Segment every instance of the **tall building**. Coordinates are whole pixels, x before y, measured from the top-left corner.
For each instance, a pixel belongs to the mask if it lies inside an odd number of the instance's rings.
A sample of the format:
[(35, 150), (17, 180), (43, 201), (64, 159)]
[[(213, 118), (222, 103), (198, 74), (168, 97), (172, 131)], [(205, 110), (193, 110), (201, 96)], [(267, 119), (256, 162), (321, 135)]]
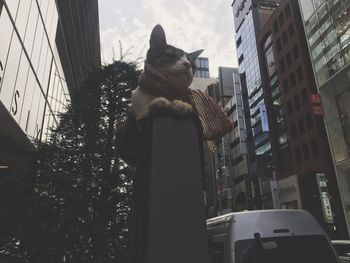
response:
[(350, 228), (350, 120), (350, 89), (349, 85), (350, 79), (350, 14), (350, 0), (311, 0), (309, 1), (298, 1), (301, 8), (305, 31), (314, 71), (317, 86), (321, 96), (322, 106), (319, 110), (323, 113), (325, 121), (332, 155), (339, 187), (340, 194), (349, 232)]
[(198, 89), (204, 92), (205, 92), (208, 86), (218, 81), (216, 80), (218, 79), (210, 77), (209, 72), (209, 59), (205, 57), (199, 57), (196, 61), (196, 68), (193, 80), (189, 88), (192, 89)]
[[(215, 190), (215, 179), (213, 175), (214, 171), (213, 164), (214, 166), (214, 157), (213, 153), (209, 149), (207, 143), (203, 143), (203, 151), (204, 173), (203, 177), (204, 182), (206, 213), (207, 218), (214, 217), (216, 215), (215, 208), (216, 201)], [(197, 89), (207, 93), (208, 86), (214, 85), (214, 83), (217, 83), (217, 79), (209, 77), (209, 59), (204, 57), (199, 57), (196, 61), (196, 69), (194, 77), (189, 89)]]
[[(97, 0), (90, 1), (85, 5), (86, 1), (24, 0), (0, 0), (0, 33), (1, 37), (0, 46), (0, 117), (1, 121), (0, 134), (1, 147), (0, 152), (0, 173), (12, 178), (25, 175), (28, 168), (28, 163), (30, 156), (34, 149), (32, 142), (36, 140), (46, 141), (50, 136), (50, 128), (56, 126), (59, 121), (57, 113), (64, 111), (71, 98), (70, 94), (74, 94), (74, 90), (80, 87), (74, 83), (81, 83), (86, 75), (86, 68), (82, 68), (89, 64), (99, 67), (100, 63), (99, 33)], [(72, 47), (77, 47), (82, 54), (77, 55)], [(67, 21), (68, 14), (74, 21)], [(68, 31), (74, 29), (80, 33)], [(70, 3), (65, 7), (64, 2)], [(81, 8), (72, 8), (74, 5)], [(6, 176), (1, 176), (2, 181)], [(75, 35), (71, 39), (70, 35)]]
[(194, 77), (201, 78), (209, 78), (209, 59), (205, 57), (198, 57), (198, 59), (196, 61), (196, 69)]
[(238, 64), (238, 68), (242, 92), (243, 103), (245, 106), (245, 121), (247, 132), (247, 141), (249, 161), (249, 173), (252, 177), (252, 181), (256, 192), (256, 198), (254, 201), (254, 208), (274, 208), (271, 187), (274, 180), (273, 173), (271, 146), (269, 132), (269, 128), (267, 122), (266, 110), (262, 87), (256, 42), (256, 36), (275, 8), (278, 6), (277, 1), (268, 1), (234, 0), (231, 6), (233, 10)]
[(60, 0), (56, 2), (60, 19), (58, 26), (61, 29), (57, 31), (56, 43), (69, 90), (73, 101), (74, 101), (76, 91), (81, 89), (84, 80), (89, 72), (90, 71), (100, 67), (101, 63), (100, 50), (100, 36), (98, 10), (98, 0)]
[(248, 171), (246, 135), (240, 80), (238, 69), (234, 68), (219, 67), (219, 81), (208, 87), (208, 93), (223, 109), (234, 124), (234, 130), (222, 138), (214, 155), (214, 163), (215, 195), (215, 215), (225, 214), (234, 211), (242, 211), (250, 208), (250, 203), (252, 199), (252, 194), (251, 183)]
[(298, 2), (291, 0), (283, 0), (273, 13), (262, 29), (257, 39), (262, 83), (267, 111), (270, 131), (273, 162), (273, 167), (277, 181), (276, 186), (276, 194), (273, 199), (280, 208), (306, 209), (315, 216), (333, 238), (346, 238), (346, 231), (344, 215), (342, 210), (339, 193), (322, 114), (315, 102), (319, 97), (305, 35)]

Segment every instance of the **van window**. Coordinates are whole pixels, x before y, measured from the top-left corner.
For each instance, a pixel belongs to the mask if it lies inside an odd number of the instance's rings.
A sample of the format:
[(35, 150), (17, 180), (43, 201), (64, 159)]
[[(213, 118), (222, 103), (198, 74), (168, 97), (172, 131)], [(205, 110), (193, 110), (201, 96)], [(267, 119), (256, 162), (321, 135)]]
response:
[(293, 263), (307, 263), (311, 262), (326, 263), (338, 263), (337, 259), (327, 239), (323, 236), (290, 236), (286, 237), (262, 238), (258, 240), (254, 239), (237, 241), (235, 244), (235, 251), (236, 263)]

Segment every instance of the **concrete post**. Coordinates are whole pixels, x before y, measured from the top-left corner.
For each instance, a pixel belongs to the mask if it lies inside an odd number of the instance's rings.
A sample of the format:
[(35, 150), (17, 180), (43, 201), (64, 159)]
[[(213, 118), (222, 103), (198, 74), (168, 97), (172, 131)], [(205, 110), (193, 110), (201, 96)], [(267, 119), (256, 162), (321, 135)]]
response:
[(206, 227), (203, 188), (202, 137), (199, 123), (196, 116), (180, 117), (165, 115), (159, 115), (148, 120), (143, 131), (146, 135), (144, 139), (149, 140), (144, 153), (147, 157), (139, 165), (135, 180), (135, 189), (136, 193), (135, 206), (136, 217), (134, 217), (133, 236), (135, 247), (133, 248), (137, 255), (134, 256), (133, 263), (188, 263), (209, 263), (208, 246)]

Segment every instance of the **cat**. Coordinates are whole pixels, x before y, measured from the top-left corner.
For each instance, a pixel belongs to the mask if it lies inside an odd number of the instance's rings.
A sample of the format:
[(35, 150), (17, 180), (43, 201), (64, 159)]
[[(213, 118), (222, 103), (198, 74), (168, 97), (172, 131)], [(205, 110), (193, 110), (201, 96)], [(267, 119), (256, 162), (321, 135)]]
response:
[(187, 53), (180, 49), (167, 44), (164, 30), (161, 25), (156, 25), (152, 30), (149, 43), (150, 47), (147, 52), (144, 70), (139, 80), (139, 86), (132, 92), (131, 108), (136, 117), (136, 120), (139, 120), (150, 115), (153, 112), (160, 110), (167, 110), (183, 115), (191, 113), (194, 110), (188, 100), (189, 87), (193, 79), (195, 68), (195, 62), (198, 57), (204, 50), (199, 50), (191, 53)]
[(193, 80), (195, 69), (195, 62), (198, 57), (204, 50), (199, 50), (191, 53), (187, 53), (180, 49), (167, 44), (164, 30), (160, 25), (156, 25), (152, 30), (149, 43), (150, 45), (145, 61), (144, 70), (140, 76), (138, 83), (138, 87), (132, 92), (131, 103), (131, 114), (127, 121), (117, 128), (116, 135), (117, 150), (120, 157), (129, 164), (132, 163), (137, 164), (138, 161), (145, 156), (140, 146), (146, 143), (147, 139), (143, 138), (142, 128), (139, 124), (153, 114), (166, 111), (173, 114), (180, 115), (188, 115), (192, 113), (198, 117), (203, 130), (203, 139), (207, 141), (210, 149), (214, 151), (221, 138), (233, 129), (233, 124), (223, 111), (212, 98), (205, 93), (198, 90), (191, 90), (189, 87)]

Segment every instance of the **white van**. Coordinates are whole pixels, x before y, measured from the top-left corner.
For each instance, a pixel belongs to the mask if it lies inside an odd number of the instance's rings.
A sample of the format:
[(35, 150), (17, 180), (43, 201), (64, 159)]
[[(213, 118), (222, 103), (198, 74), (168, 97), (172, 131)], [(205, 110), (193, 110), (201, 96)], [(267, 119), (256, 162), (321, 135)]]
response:
[(286, 210), (260, 210), (243, 212), (231, 213), (207, 220), (207, 224), (209, 243), (210, 263), (317, 263), (339, 263), (338, 259), (329, 239), (320, 225), (313, 216), (306, 211), (302, 210)]

